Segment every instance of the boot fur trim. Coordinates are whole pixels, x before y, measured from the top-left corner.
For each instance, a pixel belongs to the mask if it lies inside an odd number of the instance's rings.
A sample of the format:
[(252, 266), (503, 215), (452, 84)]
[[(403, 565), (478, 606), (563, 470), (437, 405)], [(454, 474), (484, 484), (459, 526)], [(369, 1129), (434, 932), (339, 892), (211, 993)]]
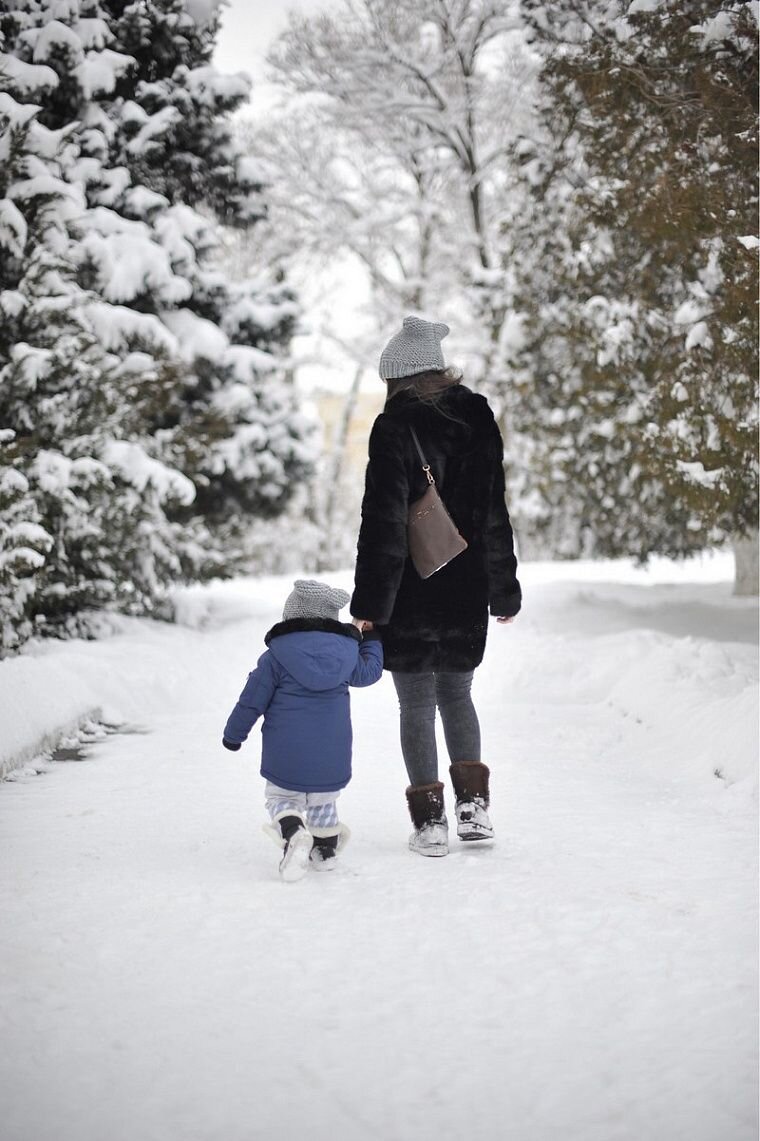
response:
[(301, 820), (302, 824), (306, 827), (306, 823), (302, 814), (296, 811), (290, 810), (286, 810), (279, 813), (273, 818), (271, 822), (262, 824), (262, 829), (274, 842), (279, 849), (284, 849), (285, 843), (280, 830), (277, 826), (278, 821), (286, 817), (294, 816)]
[(336, 851), (341, 851), (349, 841), (351, 835), (350, 828), (340, 821), (337, 826), (329, 827), (313, 827), (309, 829), (312, 836), (316, 838), (329, 838), (336, 835), (338, 839)]
[(427, 785), (419, 786), (409, 786), (406, 790), (406, 797), (410, 815), (415, 828), (420, 829), (424, 824), (439, 823), (445, 822), (444, 793), (444, 786), (442, 782), (438, 781)]
[(452, 763), (449, 770), (457, 802), (470, 802), (475, 800), (482, 801), (485, 807), (489, 807), (489, 780), (490, 770), (486, 765), (478, 761), (461, 761)]

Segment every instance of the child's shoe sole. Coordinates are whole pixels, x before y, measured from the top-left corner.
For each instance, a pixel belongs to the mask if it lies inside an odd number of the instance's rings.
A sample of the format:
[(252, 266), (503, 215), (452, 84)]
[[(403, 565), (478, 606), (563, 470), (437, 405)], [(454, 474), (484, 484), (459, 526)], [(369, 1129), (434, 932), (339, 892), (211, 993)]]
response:
[(310, 834), (305, 828), (299, 828), (287, 843), (284, 855), (279, 866), (280, 877), (285, 882), (295, 882), (301, 879), (306, 874), (309, 864), (309, 859), (313, 842)]

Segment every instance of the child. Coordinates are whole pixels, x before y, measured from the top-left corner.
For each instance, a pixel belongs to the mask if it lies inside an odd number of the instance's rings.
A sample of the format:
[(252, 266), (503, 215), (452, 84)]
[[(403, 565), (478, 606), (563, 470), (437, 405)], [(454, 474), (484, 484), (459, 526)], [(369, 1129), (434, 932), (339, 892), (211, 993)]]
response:
[(368, 686), (379, 680), (383, 669), (382, 647), (377, 634), (371, 631), (363, 635), (354, 624), (339, 622), (339, 610), (350, 602), (348, 592), (311, 580), (297, 580), (284, 606), (283, 619), (265, 635), (266, 652), (261, 656), (226, 724), (222, 742), (227, 749), (238, 750), (258, 718), (263, 716), (261, 774), (267, 779), (265, 797), (272, 824), (264, 827), (284, 850), (279, 873), (286, 882), (302, 878), (309, 864), (323, 870), (334, 868), (337, 851), (348, 839), (348, 829), (338, 821), (336, 801), (340, 791), (350, 781), (352, 740), (348, 686)]

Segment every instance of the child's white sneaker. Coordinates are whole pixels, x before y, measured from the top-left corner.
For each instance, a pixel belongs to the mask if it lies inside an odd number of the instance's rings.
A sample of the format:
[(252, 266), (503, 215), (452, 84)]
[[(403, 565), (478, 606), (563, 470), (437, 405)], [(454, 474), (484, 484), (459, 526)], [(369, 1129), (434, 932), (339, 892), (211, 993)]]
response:
[(350, 836), (350, 830), (345, 824), (339, 823), (333, 827), (312, 827), (313, 845), (310, 857), (312, 867), (318, 871), (332, 871), (337, 865), (337, 855), (349, 840)]
[(318, 871), (332, 871), (337, 865), (337, 836), (323, 838), (314, 838), (313, 846), (310, 855), (310, 861), (313, 868)]
[(311, 835), (301, 823), (299, 826), (285, 843), (285, 850), (279, 866), (280, 876), (284, 882), (294, 882), (300, 880), (307, 873), (313, 840)]
[(275, 818), (271, 823), (263, 824), (263, 829), (284, 853), (279, 865), (279, 873), (284, 882), (295, 882), (304, 876), (308, 868), (313, 839), (300, 814), (290, 814), (286, 813)]

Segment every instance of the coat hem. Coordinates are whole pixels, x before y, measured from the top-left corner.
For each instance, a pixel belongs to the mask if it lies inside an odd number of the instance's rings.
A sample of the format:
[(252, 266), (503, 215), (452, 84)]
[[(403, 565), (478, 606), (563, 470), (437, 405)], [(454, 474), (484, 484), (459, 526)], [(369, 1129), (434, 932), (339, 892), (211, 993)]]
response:
[(293, 782), (283, 783), (283, 775), (271, 771), (267, 771), (262, 767), (260, 771), (260, 775), (283, 790), (305, 793), (315, 793), (338, 792), (347, 786), (352, 776), (339, 783), (333, 782), (326, 784), (317, 784), (313, 782)]

